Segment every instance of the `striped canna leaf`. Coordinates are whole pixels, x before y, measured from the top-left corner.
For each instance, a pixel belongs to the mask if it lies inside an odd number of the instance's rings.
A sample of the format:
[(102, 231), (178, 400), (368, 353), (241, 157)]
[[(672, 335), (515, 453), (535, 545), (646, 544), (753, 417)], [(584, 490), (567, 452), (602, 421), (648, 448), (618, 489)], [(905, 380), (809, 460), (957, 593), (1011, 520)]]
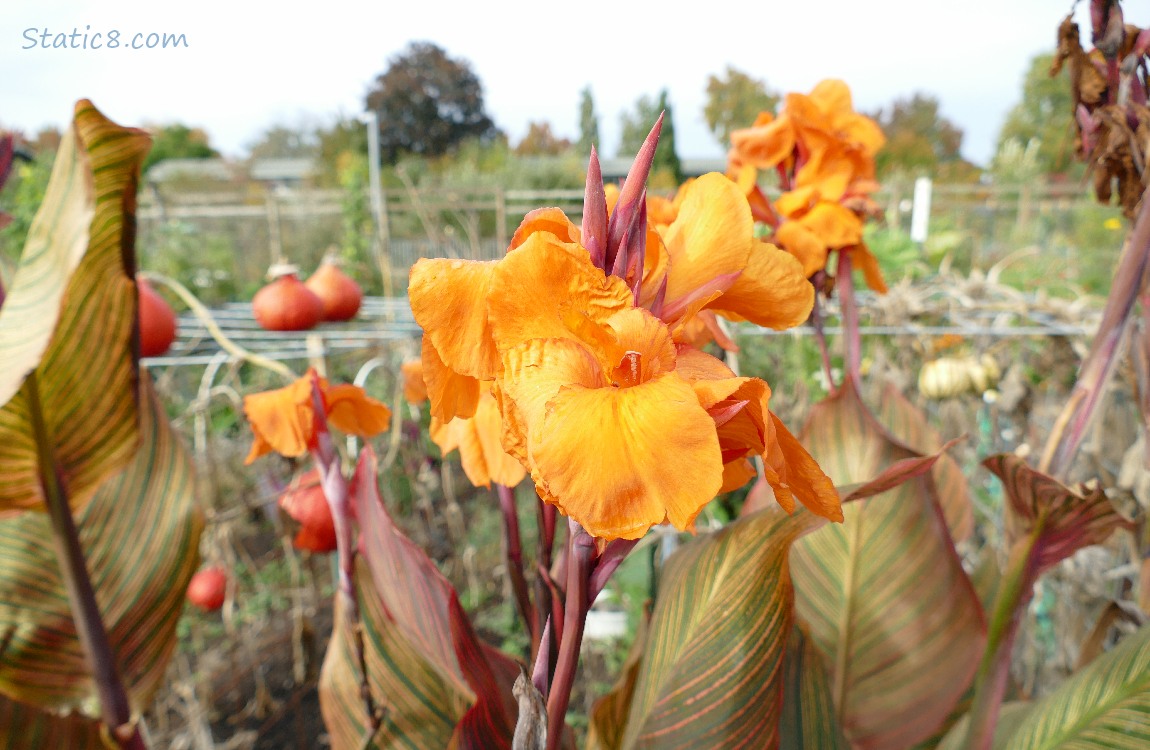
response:
[[(927, 423), (925, 415), (901, 394), (893, 384), (888, 383), (884, 388), (875, 416), (880, 423), (896, 438), (915, 451), (924, 454), (936, 453), (942, 449), (943, 443), (937, 431)], [(931, 472), (941, 507), (953, 540), (958, 543), (968, 538), (974, 529), (974, 519), (968, 483), (957, 461), (944, 452)]]
[[(85, 508), (76, 514), (79, 536), (119, 670), (135, 710), (143, 709), (161, 680), (175, 642), (175, 626), (182, 610), (187, 585), (199, 562), (198, 545), (202, 522), (195, 500), (191, 460), (171, 426), (145, 375), (139, 391), (142, 442), (139, 452), (121, 472), (101, 485)], [(96, 690), (88, 670), (60, 573), (48, 517), (32, 511), (0, 522), (0, 644), (0, 694), (53, 712), (94, 711)], [(18, 728), (3, 723), (10, 737)]]
[(651, 612), (649, 603), (645, 608), (639, 628), (616, 682), (608, 693), (595, 702), (589, 720), (588, 736), (584, 750), (618, 750), (623, 740), (642, 657), (646, 647)]
[(84, 99), (76, 105), (74, 119), (61, 144), (45, 198), (31, 226), (24, 252), (0, 310), (0, 495), (0, 515), (44, 506), (37, 452), (33, 437), (28, 376), (35, 371), (42, 411), (72, 508), (79, 508), (91, 498), (97, 486), (131, 460), (139, 439), (137, 424), (136, 303), (134, 246), (136, 193), (139, 169), (151, 142), (146, 132), (118, 127)]
[(624, 749), (654, 748), (778, 747), (785, 651), (793, 620), (793, 596), (787, 556), (795, 539), (824, 523), (803, 508), (790, 517), (776, 505), (742, 518), (722, 530), (686, 545), (670, 560), (664, 572), (620, 747)]
[(63, 716), (42, 711), (31, 706), (0, 696), (0, 726), (4, 731), (0, 733), (0, 750), (27, 750), (31, 748), (66, 748), (70, 750), (109, 750), (109, 745), (105, 744), (101, 735), (102, 725), (99, 721), (75, 714)]
[(996, 750), (1050, 750), (1057, 748), (1073, 748), (1077, 750), (1135, 750), (1150, 746), (1150, 627), (1143, 626), (1139, 631), (1071, 677), (1054, 692), (1032, 705), (1005, 742), (994, 744)]
[(782, 720), (780, 730), (782, 748), (818, 748), (822, 750), (849, 750), (849, 745), (837, 721), (825, 664), (810, 638), (798, 627), (794, 627), (788, 646), (786, 665)]
[[(385, 708), (385, 718), (370, 747), (379, 749), (452, 747), (461, 750), (510, 748), (517, 710), (511, 691), (520, 665), (477, 639), (455, 591), (421, 549), (405, 537), (387, 513), (376, 487), (376, 460), (369, 446), (361, 452), (353, 484), (357, 515), (361, 525), (361, 551), (357, 580), (367, 670), (375, 703)], [(369, 729), (365, 705), (359, 693), (360, 672), (346, 618), (337, 611), (335, 635), (322, 669), (320, 691), (322, 712), (335, 749), (360, 748)]]
[(1006, 497), (1004, 512), (1008, 559), (998, 585), (991, 619), (990, 638), (979, 667), (965, 744), (973, 750), (986, 750), (992, 746), (1001, 702), (1006, 692), (1013, 644), (1022, 614), (1031, 598), (1034, 585), (1041, 574), (1084, 547), (1100, 543), (1118, 528), (1132, 529), (1133, 525), (1118, 513), (1100, 488), (1072, 489), (1050, 476), (1029, 466), (1024, 459), (1012, 454), (999, 454), (986, 459), (983, 464), (1002, 481)]
[(829, 525), (796, 543), (792, 558), (797, 617), (824, 658), (829, 673), (836, 718), (853, 748), (905, 749), (930, 736), (944, 722), (969, 685), (985, 640), (986, 627), (979, 602), (954, 549), (929, 470), (934, 465), (888, 434), (863, 405), (851, 379), (840, 390), (813, 408), (804, 432), (807, 448), (839, 487), (863, 486), (849, 494), (862, 499), (844, 503), (845, 523)]

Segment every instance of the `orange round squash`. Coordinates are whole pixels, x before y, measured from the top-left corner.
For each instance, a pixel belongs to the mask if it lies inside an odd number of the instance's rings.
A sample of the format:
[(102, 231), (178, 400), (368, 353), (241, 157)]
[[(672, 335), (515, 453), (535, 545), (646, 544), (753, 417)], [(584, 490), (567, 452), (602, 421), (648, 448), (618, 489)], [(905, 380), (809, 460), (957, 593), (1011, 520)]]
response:
[(252, 301), (253, 314), (258, 324), (266, 330), (277, 331), (298, 331), (311, 329), (323, 319), (323, 302), (299, 280), (294, 266), (273, 267), (270, 273), (275, 279), (257, 292)]
[(140, 335), (140, 356), (145, 357), (157, 357), (166, 353), (170, 348), (175, 338), (177, 329), (177, 320), (174, 311), (145, 279), (137, 279), (138, 295), (138, 312)]
[(227, 575), (220, 567), (207, 567), (195, 573), (189, 583), (186, 596), (191, 603), (206, 611), (216, 611), (224, 604), (227, 584)]
[(358, 312), (362, 303), (363, 293), (361, 287), (341, 269), (338, 261), (329, 256), (324, 258), (318, 268), (304, 284), (320, 298), (324, 306), (324, 321), (350, 321)]

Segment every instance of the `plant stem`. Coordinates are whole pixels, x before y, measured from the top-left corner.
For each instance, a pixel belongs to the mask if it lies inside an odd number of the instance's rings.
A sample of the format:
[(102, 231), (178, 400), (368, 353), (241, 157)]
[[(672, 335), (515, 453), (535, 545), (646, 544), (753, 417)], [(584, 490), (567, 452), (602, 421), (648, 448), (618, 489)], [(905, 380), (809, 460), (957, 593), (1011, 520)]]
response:
[(858, 309), (853, 288), (852, 267), (849, 251), (838, 249), (838, 267), (835, 286), (838, 291), (842, 315), (842, 323), (844, 331), (845, 367), (846, 372), (845, 377), (854, 381), (857, 386), (859, 380), (861, 363)]
[(32, 371), (26, 380), (29, 407), (39, 462), (40, 476), (64, 584), (80, 642), (97, 688), (103, 721), (112, 736), (124, 750), (144, 750), (146, 746), (132, 717), (130, 704), (118, 671), (105, 625), (101, 616), (77, 530), (67, 498), (67, 491), (55, 461), (54, 446), (42, 412), (36, 372)]
[(965, 743), (961, 746), (969, 750), (989, 750), (994, 737), (997, 721), (1009, 674), (1011, 653), (1022, 615), (1031, 596), (1036, 577), (1034, 550), (1044, 526), (1040, 521), (1030, 535), (1017, 541), (1013, 546), (1007, 568), (998, 589), (988, 630), (986, 647), (976, 675), (974, 693)]
[(551, 683), (547, 707), (548, 721), (547, 750), (558, 750), (561, 744), (566, 714), (578, 665), (582, 638), (589, 605), (589, 584), (596, 553), (595, 541), (575, 523), (571, 521), (569, 552), (567, 563), (567, 583), (563, 630), (554, 677)]
[(530, 652), (532, 656), (536, 653), (539, 640), (538, 624), (535, 619), (535, 612), (532, 607), (524, 571), (521, 537), (516, 502), (513, 489), (495, 482), (495, 488), (503, 517), (503, 529), (505, 562), (519, 613), (531, 639)]
[(539, 641), (532, 644), (532, 658), (537, 661), (539, 653), (545, 653), (548, 658), (544, 687), (539, 688), (546, 698), (547, 687), (554, 672), (558, 646), (555, 628), (550, 626), (551, 616), (562, 616), (562, 603), (550, 579), (556, 519), (556, 510), (554, 506), (544, 502), (537, 497), (537, 511), (538, 535), (536, 561), (537, 567), (534, 604), (536, 609), (535, 620), (543, 628), (539, 635)]
[(811, 315), (811, 322), (814, 329), (827, 383), (827, 391), (833, 391), (836, 387), (833, 378), (833, 372), (832, 365), (823, 324), (823, 315), (820, 303), (820, 289), (822, 285), (819, 276), (825, 273), (821, 271), (815, 275), (816, 281), (814, 285), (816, 290)]
[(380, 718), (376, 712), (367, 671), (364, 643), (355, 583), (355, 551), (347, 480), (343, 475), (339, 456), (335, 450), (331, 434), (327, 428), (322, 396), (317, 382), (312, 379), (312, 397), (316, 418), (316, 443), (312, 455), (320, 475), (322, 488), (331, 511), (336, 539), (338, 563), (338, 592), (353, 640), (357, 662), (360, 668), (360, 692), (372, 734), (378, 729)]
[(1058, 479), (1064, 477), (1075, 457), (1099, 405), (1110, 377), (1119, 360), (1136, 302), (1150, 272), (1150, 203), (1144, 196), (1136, 221), (1123, 252), (1095, 339), (1080, 368), (1076, 384), (1048, 439), (1038, 469)]

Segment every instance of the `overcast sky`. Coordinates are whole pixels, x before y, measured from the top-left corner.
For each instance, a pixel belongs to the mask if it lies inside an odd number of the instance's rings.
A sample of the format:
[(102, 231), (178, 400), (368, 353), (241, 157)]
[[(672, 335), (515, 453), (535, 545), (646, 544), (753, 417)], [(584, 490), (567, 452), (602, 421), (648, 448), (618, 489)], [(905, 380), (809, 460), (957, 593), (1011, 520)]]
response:
[[(1057, 26), (1072, 4), (1055, 0), (868, 0), (653, 3), (590, 0), (555, 3), (520, 1), (487, 3), (429, 0), (360, 2), (331, 0), (300, 5), (247, 0), (81, 2), (77, 0), (5, 0), (0, 26), (0, 125), (32, 132), (44, 125), (66, 123), (75, 99), (88, 97), (111, 118), (124, 124), (180, 122), (207, 129), (215, 148), (236, 157), (271, 124), (325, 124), (340, 114), (358, 114), (373, 78), (412, 40), (429, 40), (469, 63), (483, 84), (489, 114), (515, 143), (533, 120), (548, 120), (558, 134), (577, 139), (579, 91), (590, 84), (599, 116), (603, 153), (614, 155), (619, 144), (619, 115), (641, 95), (669, 89), (680, 157), (718, 156), (724, 153), (703, 122), (706, 79), (730, 65), (764, 80), (776, 91), (807, 91), (822, 78), (841, 77), (852, 87), (856, 109), (872, 110), (919, 91), (937, 96), (944, 115), (964, 130), (963, 154), (980, 165), (988, 162), (1005, 115), (1018, 98), (1030, 58), (1053, 49)], [(119, 32), (119, 49), (42, 49), (41, 34), (76, 31), (89, 34)], [(187, 48), (131, 50), (131, 39), (153, 33), (185, 34)], [(1088, 35), (1084, 2), (1075, 14)]]

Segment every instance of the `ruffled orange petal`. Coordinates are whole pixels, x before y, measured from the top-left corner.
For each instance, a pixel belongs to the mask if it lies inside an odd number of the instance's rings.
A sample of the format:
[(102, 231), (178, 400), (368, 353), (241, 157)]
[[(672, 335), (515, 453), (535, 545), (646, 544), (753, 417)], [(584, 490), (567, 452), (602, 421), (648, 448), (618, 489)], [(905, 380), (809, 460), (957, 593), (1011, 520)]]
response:
[(888, 290), (877, 260), (865, 244), (861, 243), (850, 249), (850, 255), (853, 267), (861, 271), (869, 288), (880, 294), (886, 294)]
[(649, 222), (646, 240), (643, 277), (640, 290), (639, 305), (643, 307), (649, 307), (657, 295), (660, 287), (668, 272), (668, 255), (661, 236)]
[(760, 169), (771, 169), (789, 156), (795, 148), (795, 135), (792, 122), (785, 114), (776, 120), (769, 113), (763, 112), (751, 128), (734, 130), (731, 135), (732, 150), (736, 161), (740, 164), (748, 164)]
[(245, 396), (243, 409), (255, 435), (255, 441), (244, 464), (250, 464), (262, 455), (273, 451), (289, 457), (298, 457), (308, 452), (315, 435), (315, 412), (312, 394), (311, 372), (283, 388)]
[(806, 450), (773, 413), (768, 412), (770, 432), (768, 436), (767, 450), (763, 455), (766, 481), (771, 485), (779, 505), (789, 512), (793, 511), (795, 498), (815, 514), (837, 522), (842, 522), (843, 518), (839, 496), (832, 482)]
[(533, 338), (567, 338), (573, 334), (565, 321), (573, 312), (595, 321), (602, 321), (619, 310), (632, 306), (633, 294), (622, 280), (613, 276), (608, 277), (592, 264), (588, 252), (578, 245), (560, 242), (553, 234), (538, 232), (529, 236), (522, 245), (506, 255), (495, 271), (488, 311), (494, 340), (501, 350)]
[(495, 395), (503, 413), (505, 429), (503, 440), (504, 449), (528, 463), (530, 450), (547, 410), (547, 403), (562, 387), (577, 385), (589, 388), (601, 388), (608, 385), (602, 366), (592, 352), (582, 342), (569, 338), (535, 339), (522, 342), (503, 353), (503, 375), (496, 383)]
[(724, 362), (713, 356), (690, 346), (677, 346), (676, 372), (688, 382), (693, 383), (699, 380), (719, 380), (736, 377), (734, 373)]
[(529, 235), (538, 231), (548, 232), (556, 236), (559, 241), (578, 244), (581, 237), (581, 231), (566, 215), (562, 210), (556, 207), (548, 207), (533, 210), (527, 213), (514, 234), (508, 248), (508, 252), (522, 245)]
[(807, 139), (811, 146), (810, 157), (797, 172), (795, 178), (796, 188), (810, 187), (816, 190), (823, 200), (837, 202), (843, 197), (849, 184), (855, 179), (859, 164), (853, 156), (854, 152), (832, 135), (821, 135)]
[(661, 196), (648, 196), (646, 204), (647, 210), (647, 220), (649, 224), (658, 227), (664, 227), (670, 225), (676, 218), (678, 211), (678, 207), (671, 200)]
[(753, 236), (753, 220), (746, 200), (737, 185), (719, 173), (710, 173), (697, 179), (685, 199), (677, 217), (663, 236), (669, 258), (669, 274), (666, 297), (669, 307), (696, 291), (723, 290), (714, 283), (726, 275), (737, 273), (746, 266)]
[(774, 236), (775, 241), (798, 259), (803, 266), (803, 276), (809, 277), (826, 266), (828, 249), (826, 244), (812, 231), (798, 221), (792, 220), (781, 223)]
[(729, 290), (711, 304), (711, 308), (730, 318), (737, 320), (748, 320), (758, 325), (778, 330), (782, 330), (800, 325), (808, 318), (814, 304), (814, 289), (804, 271), (803, 264), (794, 256), (769, 243), (755, 240), (747, 266)]
[(819, 200), (820, 196), (816, 187), (808, 185), (799, 187), (781, 194), (774, 204), (779, 213), (789, 218), (798, 218), (804, 214)]
[(862, 242), (862, 220), (858, 215), (839, 204), (825, 201), (821, 201), (799, 220), (801, 224), (818, 236), (821, 241), (829, 248), (837, 249)]
[(526, 476), (526, 470), (515, 458), (506, 454), (501, 445), (502, 422), (496, 400), (486, 391), (481, 397), (474, 417), (466, 419), (457, 418), (446, 424), (434, 418), (428, 433), (444, 455), (458, 449), (463, 470), (469, 481), (475, 486), (489, 487), (492, 481), (509, 486), (515, 486)]
[(449, 259), (421, 259), (411, 268), (408, 292), (414, 318), (424, 331), (425, 340), (429, 338), (444, 363), (455, 372), (482, 380), (492, 380), (497, 374), (499, 359), (488, 320), (487, 299), (499, 261), (469, 261)]
[(839, 79), (824, 79), (814, 87), (808, 96), (809, 100), (816, 104), (824, 113), (831, 117), (844, 114), (853, 113), (853, 105), (850, 90), (846, 83)]
[(431, 404), (431, 414), (446, 422), (456, 417), (469, 417), (474, 414), (479, 399), (479, 380), (453, 371), (443, 362), (428, 336), (424, 336), (422, 344), (422, 356), (423, 378)]
[(356, 435), (363, 438), (370, 438), (388, 429), (391, 417), (391, 410), (384, 404), (367, 396), (361, 387), (348, 383), (325, 388), (323, 392), (328, 421), (333, 426), (345, 433)]
[(405, 400), (412, 405), (420, 404), (428, 399), (427, 388), (423, 378), (423, 367), (421, 358), (406, 361), (401, 364), (401, 376), (403, 380), (403, 392)]
[(690, 529), (702, 508), (717, 494), (723, 483), (723, 464), (713, 421), (700, 406), (690, 386), (673, 372), (630, 388), (565, 388), (548, 403), (544, 424), (531, 448), (533, 476), (545, 497), (594, 536), (605, 540), (641, 538), (652, 525), (669, 520), (677, 529)]

